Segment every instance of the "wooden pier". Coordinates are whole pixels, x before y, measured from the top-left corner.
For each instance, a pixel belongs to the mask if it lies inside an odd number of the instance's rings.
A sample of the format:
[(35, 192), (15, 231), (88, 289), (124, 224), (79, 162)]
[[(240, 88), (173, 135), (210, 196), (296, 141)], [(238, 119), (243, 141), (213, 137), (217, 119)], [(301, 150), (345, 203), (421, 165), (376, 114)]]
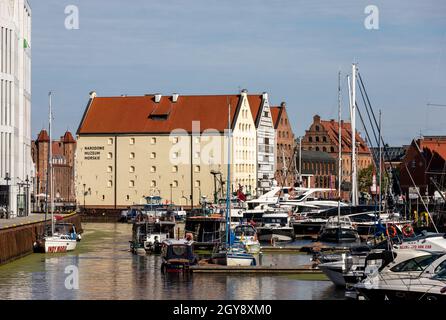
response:
[(321, 270), (312, 268), (310, 265), (306, 265), (290, 267), (268, 266), (227, 266), (208, 264), (204, 264), (206, 265), (191, 266), (189, 270), (193, 273), (238, 273), (261, 274), (322, 274)]

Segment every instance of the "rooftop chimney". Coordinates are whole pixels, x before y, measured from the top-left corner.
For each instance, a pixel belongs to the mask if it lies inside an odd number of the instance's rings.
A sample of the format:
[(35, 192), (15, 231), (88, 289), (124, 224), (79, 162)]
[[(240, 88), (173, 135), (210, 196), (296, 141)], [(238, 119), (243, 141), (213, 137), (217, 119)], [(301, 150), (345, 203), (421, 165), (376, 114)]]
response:
[(154, 97), (155, 103), (159, 103), (161, 99), (162, 95), (158, 93), (154, 95)]
[(266, 100), (267, 98), (268, 100), (268, 93), (267, 92), (263, 92), (262, 94), (262, 98)]
[(172, 102), (174, 102), (174, 103), (178, 101), (179, 95), (180, 94), (174, 93), (172, 95)]
[(281, 102), (280, 107), (286, 107), (286, 102)]
[(97, 95), (95, 91), (91, 91), (89, 94), (91, 99), (94, 99)]
[(319, 123), (320, 121), (320, 116), (316, 114), (313, 118), (314, 122)]

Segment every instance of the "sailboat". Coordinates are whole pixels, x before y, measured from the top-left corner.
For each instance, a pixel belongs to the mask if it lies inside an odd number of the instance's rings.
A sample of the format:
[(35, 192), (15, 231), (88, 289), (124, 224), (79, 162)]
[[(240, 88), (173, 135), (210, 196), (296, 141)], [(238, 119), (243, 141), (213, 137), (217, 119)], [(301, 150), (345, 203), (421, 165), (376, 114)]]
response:
[[(46, 199), (47, 203), (46, 208), (45, 217), (44, 234), (42, 238), (36, 241), (34, 245), (35, 251), (47, 253), (57, 253), (75, 250), (77, 243), (77, 239), (67, 234), (60, 233), (55, 231), (54, 208), (54, 191), (52, 157), (52, 133), (51, 129), (52, 117), (52, 92), (49, 92), (49, 139), (48, 162)], [(50, 183), (51, 213), (51, 229), (49, 235), (46, 226), (48, 211), (48, 186)]]
[(228, 165), (227, 169), (228, 171), (227, 175), (226, 206), (226, 220), (225, 231), (226, 237), (225, 246), (221, 248), (218, 252), (214, 253), (211, 258), (212, 263), (227, 266), (252, 266), (256, 265), (256, 260), (252, 254), (247, 252), (245, 247), (242, 245), (234, 245), (231, 239), (231, 230), (230, 226), (231, 212), (230, 173), (231, 155), (230, 151), (231, 135), (231, 108), (229, 103), (228, 107), (229, 111), (228, 120)]
[[(349, 217), (343, 216), (341, 219), (341, 202), (340, 204), (341, 194), (342, 168), (342, 139), (341, 116), (341, 87), (340, 83), (341, 75), (339, 71), (338, 76), (338, 114), (339, 120), (338, 139), (339, 143), (338, 170), (338, 213), (337, 217), (330, 217), (325, 226), (323, 226), (320, 232), (319, 238), (321, 241), (334, 242), (355, 242), (360, 240), (358, 232), (351, 221)], [(356, 174), (355, 151), (354, 141), (355, 133), (355, 107), (354, 109), (355, 97), (354, 88), (352, 89), (353, 94), (350, 97), (352, 125), (352, 163), (353, 167), (352, 174), (352, 206), (357, 206)], [(353, 75), (352, 86), (354, 87), (356, 69), (356, 65), (353, 63)]]

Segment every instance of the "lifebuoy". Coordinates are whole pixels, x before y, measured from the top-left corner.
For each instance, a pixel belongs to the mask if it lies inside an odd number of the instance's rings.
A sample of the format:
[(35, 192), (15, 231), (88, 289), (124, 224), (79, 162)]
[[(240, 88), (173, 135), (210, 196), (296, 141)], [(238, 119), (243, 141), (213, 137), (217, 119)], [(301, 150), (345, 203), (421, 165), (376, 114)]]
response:
[(387, 236), (388, 236), (392, 238), (396, 237), (397, 235), (397, 230), (395, 226), (394, 225), (390, 225), (390, 226), (386, 228), (386, 232)]
[(412, 226), (409, 224), (405, 225), (402, 229), (402, 232), (405, 237), (410, 237), (414, 234), (414, 230)]
[(425, 211), (421, 213), (421, 218), (424, 218), (424, 222), (425, 222), (427, 226), (429, 222), (429, 214)]

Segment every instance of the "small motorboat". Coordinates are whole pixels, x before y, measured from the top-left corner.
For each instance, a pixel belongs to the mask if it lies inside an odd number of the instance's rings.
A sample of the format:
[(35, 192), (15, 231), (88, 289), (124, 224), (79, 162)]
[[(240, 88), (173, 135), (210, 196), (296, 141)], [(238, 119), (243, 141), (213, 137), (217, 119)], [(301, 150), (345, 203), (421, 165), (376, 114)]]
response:
[(357, 229), (353, 225), (349, 217), (345, 216), (339, 217), (334, 217), (329, 218), (327, 222), (323, 227), (320, 232), (319, 237), (319, 241), (332, 242), (357, 242), (360, 240), (359, 235)]
[(262, 223), (261, 227), (257, 228), (258, 235), (259, 241), (266, 241), (270, 242), (275, 241), (292, 241), (294, 238), (294, 229), (290, 225), (290, 218), (287, 212), (277, 212), (269, 213), (270, 212), (263, 214), (262, 219)]
[(162, 260), (161, 270), (163, 273), (170, 272), (187, 272), (190, 266), (198, 264), (198, 259), (193, 250), (193, 242), (185, 239), (180, 240), (168, 239), (162, 242), (161, 250)]
[(260, 244), (257, 238), (257, 232), (254, 226), (250, 224), (240, 224), (235, 227), (233, 231), (234, 235), (234, 243), (239, 243), (244, 246), (248, 254), (249, 253), (256, 254), (260, 252), (261, 248)]
[(223, 248), (218, 252), (213, 254), (210, 260), (211, 263), (220, 265), (229, 266), (256, 266), (256, 260), (253, 255), (249, 253), (240, 245), (235, 245), (228, 248)]
[(171, 221), (159, 220), (151, 220), (149, 219), (147, 220), (133, 223), (132, 232), (132, 239), (130, 242), (130, 251), (136, 254), (157, 253), (161, 253), (161, 245), (164, 240), (175, 237), (175, 222)]

